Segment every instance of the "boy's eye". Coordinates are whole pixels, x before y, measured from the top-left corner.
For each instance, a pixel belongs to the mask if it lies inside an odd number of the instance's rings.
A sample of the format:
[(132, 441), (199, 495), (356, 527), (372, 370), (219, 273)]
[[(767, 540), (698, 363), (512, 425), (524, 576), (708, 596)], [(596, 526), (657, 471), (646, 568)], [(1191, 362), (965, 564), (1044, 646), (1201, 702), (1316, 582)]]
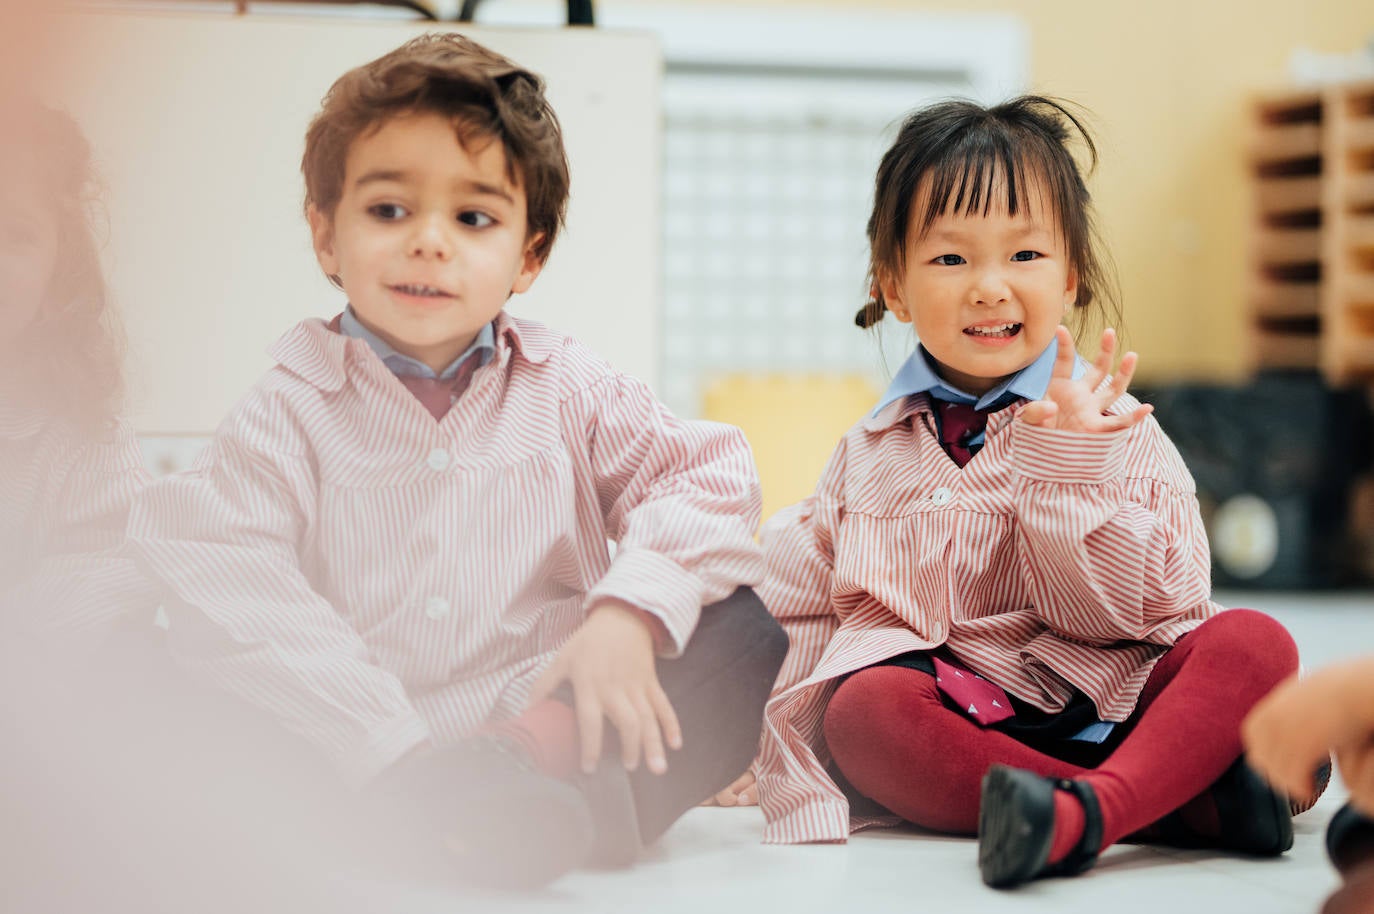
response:
[(376, 204), (368, 208), (368, 213), (384, 221), (393, 221), (401, 218), (405, 216), (406, 212), (404, 208), (397, 204), (389, 203)]
[(490, 225), (494, 224), (495, 220), (485, 213), (474, 211), (465, 211), (458, 214), (459, 223), (478, 228), (484, 228)]
[(1013, 255), (1012, 261), (1017, 262), (1022, 262), (1034, 260), (1042, 256), (1039, 252), (1028, 250), (1022, 250)]
[(932, 262), (939, 265), (954, 266), (962, 264), (966, 262), (962, 256), (955, 254), (943, 254), (934, 258)]

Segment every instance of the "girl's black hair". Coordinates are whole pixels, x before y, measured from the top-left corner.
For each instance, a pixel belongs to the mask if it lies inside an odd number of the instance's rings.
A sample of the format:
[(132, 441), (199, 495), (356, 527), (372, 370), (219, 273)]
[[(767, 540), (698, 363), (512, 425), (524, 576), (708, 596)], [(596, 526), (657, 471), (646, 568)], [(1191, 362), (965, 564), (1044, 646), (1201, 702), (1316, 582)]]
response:
[[(1027, 189), (1037, 179), (1057, 217), (1072, 267), (1079, 277), (1075, 309), (1082, 310), (1103, 298), (1116, 321), (1119, 317), (1113, 280), (1098, 254), (1097, 233), (1091, 199), (1077, 163), (1069, 147), (1075, 132), (1087, 149), (1089, 174), (1097, 163), (1097, 149), (1081, 117), (1071, 112), (1065, 101), (1028, 94), (988, 108), (968, 100), (947, 100), (914, 112), (905, 119), (894, 142), (881, 161), (875, 181), (874, 205), (868, 224), (870, 259), (868, 282), (871, 298), (854, 318), (857, 325), (866, 329), (877, 324), (887, 312), (879, 281), (899, 274), (904, 267), (909, 234), (914, 230), (922, 237), (942, 214), (988, 215), (999, 183), (1005, 188), (1007, 212), (1013, 216), (1027, 207)], [(913, 219), (912, 210), (923, 181), (931, 182), (925, 209)]]

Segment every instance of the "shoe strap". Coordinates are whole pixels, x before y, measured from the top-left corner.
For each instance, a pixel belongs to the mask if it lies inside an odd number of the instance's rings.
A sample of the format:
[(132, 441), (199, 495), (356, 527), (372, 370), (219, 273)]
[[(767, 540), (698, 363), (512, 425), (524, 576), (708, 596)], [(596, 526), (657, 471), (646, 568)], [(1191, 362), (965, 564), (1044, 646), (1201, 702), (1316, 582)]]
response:
[(1084, 814), (1084, 827), (1079, 842), (1065, 858), (1053, 867), (1053, 872), (1058, 875), (1074, 875), (1092, 867), (1099, 855), (1104, 830), (1100, 804), (1094, 790), (1085, 781), (1065, 778), (1053, 781), (1056, 788), (1073, 794), (1081, 804)]

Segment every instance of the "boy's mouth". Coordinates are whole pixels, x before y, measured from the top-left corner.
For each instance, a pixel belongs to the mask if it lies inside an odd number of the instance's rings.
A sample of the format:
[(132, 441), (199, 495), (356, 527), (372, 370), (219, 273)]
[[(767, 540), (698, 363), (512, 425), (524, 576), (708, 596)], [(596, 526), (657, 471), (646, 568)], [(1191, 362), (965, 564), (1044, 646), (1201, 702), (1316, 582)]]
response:
[(389, 288), (402, 294), (419, 297), (441, 298), (452, 297), (450, 293), (442, 289), (424, 284), (405, 283), (392, 285)]
[(965, 328), (962, 332), (971, 336), (987, 338), (1008, 338), (1017, 335), (1023, 327), (1021, 323), (1009, 322), (1005, 323), (980, 325)]

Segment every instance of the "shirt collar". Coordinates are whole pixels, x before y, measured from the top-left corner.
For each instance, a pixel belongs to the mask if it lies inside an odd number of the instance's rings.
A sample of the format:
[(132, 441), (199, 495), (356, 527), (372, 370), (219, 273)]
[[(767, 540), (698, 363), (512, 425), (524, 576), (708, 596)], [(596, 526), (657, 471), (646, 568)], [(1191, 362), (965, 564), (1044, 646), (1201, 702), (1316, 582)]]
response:
[[(1057, 352), (1057, 340), (1051, 340), (1049, 346), (1031, 363), (981, 396), (976, 397), (942, 380), (935, 371), (930, 356), (920, 344), (900, 368), (870, 416), (874, 417), (892, 403), (912, 395), (925, 393), (936, 399), (972, 405), (981, 410), (1004, 407), (1016, 399), (1037, 400), (1043, 397), (1050, 381)], [(1080, 377), (1086, 367), (1080, 358), (1075, 364), (1072, 376)]]
[(340, 330), (344, 335), (365, 341), (395, 375), (447, 379), (455, 376), (459, 368), (470, 356), (477, 354), (480, 366), (487, 364), (495, 353), (495, 333), (493, 324), (484, 325), (471, 345), (437, 375), (429, 366), (418, 360), (397, 351), (359, 322), (350, 304), (340, 318)]

